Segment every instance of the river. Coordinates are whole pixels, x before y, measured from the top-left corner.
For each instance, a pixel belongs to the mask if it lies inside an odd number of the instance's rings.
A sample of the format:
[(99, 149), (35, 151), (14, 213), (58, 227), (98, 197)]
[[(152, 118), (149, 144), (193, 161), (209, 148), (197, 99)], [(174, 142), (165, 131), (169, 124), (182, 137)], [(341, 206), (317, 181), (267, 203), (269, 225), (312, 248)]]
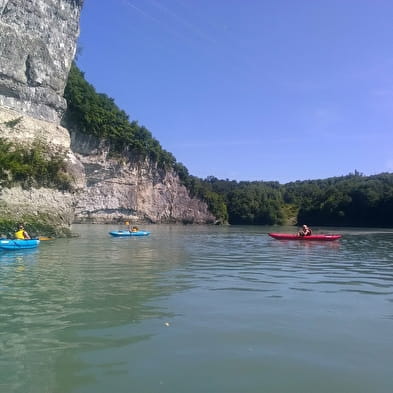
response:
[[(343, 233), (342, 239), (332, 242), (278, 241), (267, 236), (268, 231), (294, 232), (296, 228), (236, 226), (215, 226), (149, 225), (142, 228), (152, 232), (149, 237), (113, 238), (107, 233), (118, 227), (106, 225), (74, 225), (73, 229), (81, 237), (42, 241), (38, 249), (21, 251), (0, 251), (0, 391), (6, 393), (259, 393), (263, 392), (292, 393), (391, 393), (393, 385), (393, 230), (353, 229), (324, 229), (332, 233)], [(322, 232), (323, 228), (313, 228), (315, 232)]]

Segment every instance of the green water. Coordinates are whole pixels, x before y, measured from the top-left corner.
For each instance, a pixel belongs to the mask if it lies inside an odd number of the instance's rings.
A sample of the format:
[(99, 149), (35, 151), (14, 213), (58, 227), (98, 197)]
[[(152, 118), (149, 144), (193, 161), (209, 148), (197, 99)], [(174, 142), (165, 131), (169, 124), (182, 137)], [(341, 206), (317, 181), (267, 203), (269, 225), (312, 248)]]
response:
[(152, 232), (149, 237), (117, 239), (109, 236), (107, 231), (118, 228), (104, 225), (74, 225), (81, 238), (43, 241), (37, 250), (15, 251), (0, 251), (0, 392), (36, 393), (155, 393), (255, 393), (266, 392), (333, 393), (389, 393), (393, 387), (393, 230), (341, 230), (344, 236), (337, 242), (283, 242), (269, 238), (266, 232), (286, 229), (261, 227), (145, 226)]

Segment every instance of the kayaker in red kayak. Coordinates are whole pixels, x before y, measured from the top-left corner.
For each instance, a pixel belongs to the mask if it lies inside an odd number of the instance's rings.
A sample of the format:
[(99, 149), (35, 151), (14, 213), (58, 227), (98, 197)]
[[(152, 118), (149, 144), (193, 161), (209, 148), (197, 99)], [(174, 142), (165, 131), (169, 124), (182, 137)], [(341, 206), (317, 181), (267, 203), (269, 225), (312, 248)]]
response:
[(298, 232), (298, 236), (310, 236), (312, 235), (312, 231), (307, 225), (303, 225), (302, 228), (302, 230)]

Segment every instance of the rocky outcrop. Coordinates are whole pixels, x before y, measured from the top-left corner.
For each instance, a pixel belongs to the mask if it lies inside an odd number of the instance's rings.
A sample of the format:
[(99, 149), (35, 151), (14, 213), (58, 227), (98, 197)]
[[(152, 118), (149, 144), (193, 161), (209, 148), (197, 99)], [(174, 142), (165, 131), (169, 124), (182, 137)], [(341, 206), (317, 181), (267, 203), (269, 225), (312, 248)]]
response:
[(73, 130), (71, 140), (68, 129), (59, 125), (66, 106), (63, 94), (71, 64), (74, 57), (77, 37), (79, 33), (79, 20), (83, 0), (0, 0), (0, 138), (28, 146), (37, 140), (46, 145), (49, 151), (60, 151), (66, 155), (68, 173), (74, 178), (73, 193), (49, 189), (23, 189), (19, 186), (5, 189), (0, 187), (0, 204), (3, 219), (18, 221), (28, 219), (54, 224), (60, 227), (69, 227), (72, 222), (115, 222), (124, 220), (158, 223), (166, 222), (203, 223), (214, 222), (214, 218), (204, 202), (191, 197), (174, 172), (159, 169), (155, 163), (128, 153), (121, 157), (110, 157), (108, 144)]
[(181, 183), (177, 175), (171, 170), (158, 169), (156, 164), (147, 159), (143, 159), (126, 153), (121, 157), (109, 157), (109, 146), (93, 137), (76, 132), (72, 132), (72, 149), (79, 160), (84, 166), (86, 178), (86, 186), (78, 195), (78, 199), (76, 203), (75, 222), (99, 222), (104, 223), (128, 221), (136, 222), (165, 223), (213, 223), (216, 219), (208, 210), (207, 204), (196, 198), (191, 198), (188, 191)]
[(156, 164), (147, 159), (127, 153), (121, 156), (110, 157), (109, 146), (105, 141), (74, 131), (70, 135), (67, 130), (58, 124), (31, 118), (13, 110), (0, 108), (0, 135), (5, 139), (28, 146), (38, 140), (45, 143), (49, 151), (66, 151), (67, 155), (68, 172), (74, 180), (74, 193), (45, 188), (24, 190), (19, 185), (11, 188), (0, 188), (0, 203), (2, 210), (2, 218), (9, 218), (15, 221), (34, 220), (47, 223), (52, 222), (61, 231), (61, 227), (69, 227), (73, 222), (112, 223), (128, 221), (135, 223), (213, 223), (216, 219), (208, 210), (207, 204), (198, 199), (190, 197), (188, 190), (181, 184), (177, 175), (171, 170), (159, 169)]
[(6, 188), (2, 189), (0, 202), (1, 210), (1, 218), (11, 220), (15, 222), (28, 222), (29, 224), (36, 223), (45, 224), (53, 228), (52, 233), (58, 235), (68, 233), (64, 228), (69, 229), (74, 219), (74, 198), (72, 194), (46, 188), (24, 190), (17, 186), (12, 188)]
[[(73, 0), (0, 0), (0, 138), (29, 147), (35, 140), (47, 146), (48, 151), (60, 151), (66, 154), (69, 171), (77, 181), (74, 188), (84, 185), (83, 169), (70, 149), (70, 137), (68, 131), (59, 125), (66, 106), (63, 94), (70, 67), (75, 54), (76, 42), (79, 31), (79, 17), (83, 1)], [(18, 221), (26, 218), (52, 224), (58, 227), (69, 227), (74, 217), (74, 194), (45, 188), (25, 190), (18, 186), (11, 188), (2, 188), (0, 182), (0, 192), (1, 218)]]
[(76, 41), (79, 31), (79, 18), (83, 0), (0, 0), (0, 106), (10, 108), (29, 115), (35, 118), (59, 123), (61, 117), (66, 107), (66, 103), (63, 97), (63, 93), (71, 63), (75, 55)]

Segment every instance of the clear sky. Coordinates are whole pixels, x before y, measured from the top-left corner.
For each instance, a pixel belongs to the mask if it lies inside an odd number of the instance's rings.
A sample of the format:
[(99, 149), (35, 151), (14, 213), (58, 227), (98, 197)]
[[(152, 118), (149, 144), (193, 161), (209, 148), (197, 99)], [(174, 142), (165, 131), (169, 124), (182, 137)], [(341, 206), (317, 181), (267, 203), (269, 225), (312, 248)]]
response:
[(203, 178), (212, 175), (222, 179), (276, 181), (283, 183), (296, 180), (317, 179), (345, 175), (356, 170), (367, 175), (393, 171), (393, 0), (85, 0), (81, 18), (80, 53), (77, 63), (99, 93), (105, 93), (134, 120), (148, 128), (161, 145), (187, 167), (190, 174)]

